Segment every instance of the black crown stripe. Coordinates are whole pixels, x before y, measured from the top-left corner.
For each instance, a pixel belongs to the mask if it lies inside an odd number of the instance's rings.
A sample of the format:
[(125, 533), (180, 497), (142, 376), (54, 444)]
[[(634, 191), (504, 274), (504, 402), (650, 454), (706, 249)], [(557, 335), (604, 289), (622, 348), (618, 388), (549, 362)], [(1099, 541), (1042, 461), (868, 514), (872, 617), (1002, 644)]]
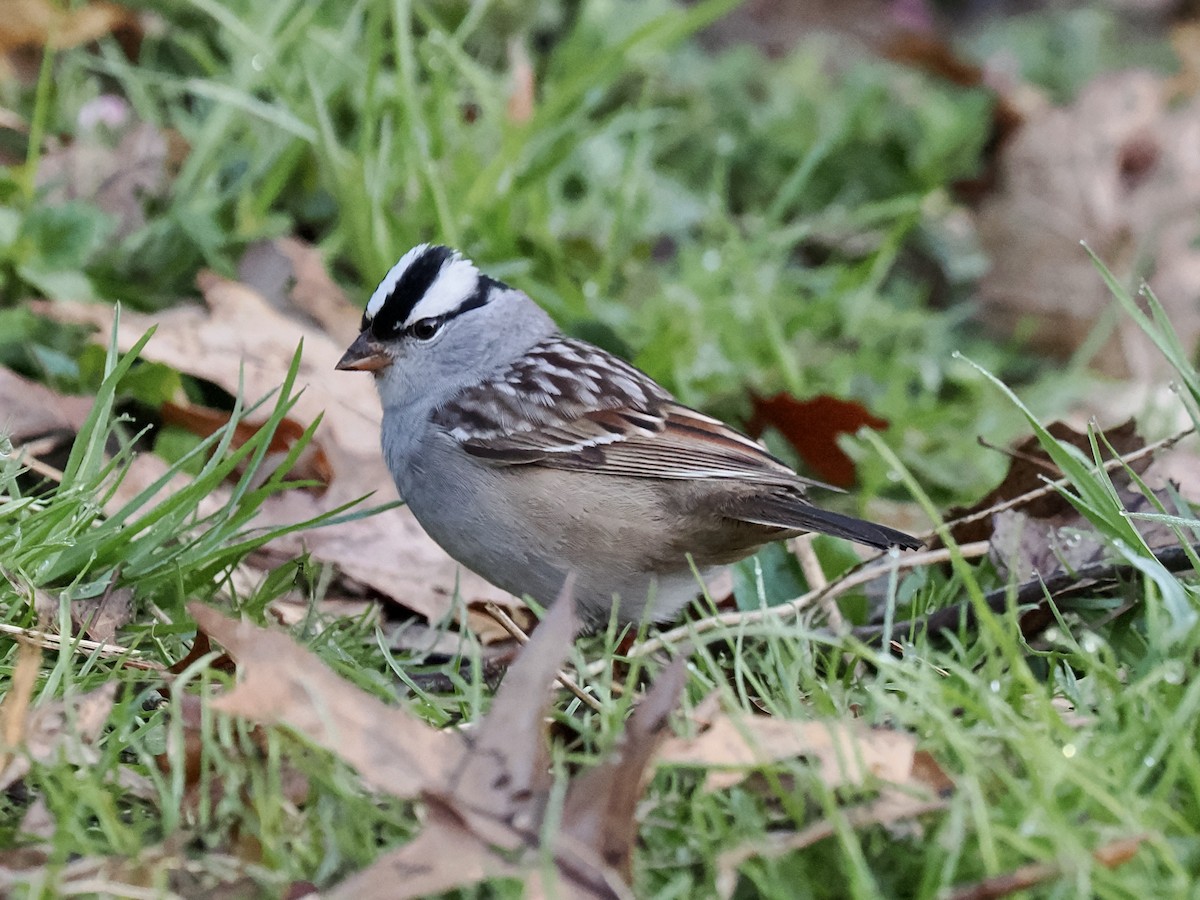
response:
[(369, 329), (378, 340), (392, 338), (401, 330), (417, 304), (433, 284), (445, 264), (453, 255), (453, 251), (448, 247), (436, 245), (429, 247), (408, 266), (385, 299), (373, 319), (369, 320), (364, 316), (363, 330)]

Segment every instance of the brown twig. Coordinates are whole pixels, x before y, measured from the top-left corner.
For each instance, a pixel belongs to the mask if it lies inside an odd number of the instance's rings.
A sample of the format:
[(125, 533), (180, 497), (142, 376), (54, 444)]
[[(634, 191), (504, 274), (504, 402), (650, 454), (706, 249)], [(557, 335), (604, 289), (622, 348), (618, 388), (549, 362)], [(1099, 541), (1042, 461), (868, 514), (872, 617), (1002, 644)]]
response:
[[(529, 640), (529, 636), (503, 609), (493, 602), (489, 601), (483, 604), (485, 611), (507, 632), (522, 645), (526, 644)], [(566, 672), (560, 671), (556, 677), (560, 684), (596, 712), (603, 712), (603, 706), (597, 699), (586, 692)]]
[[(945, 522), (945, 528), (951, 529), (987, 518), (1000, 512), (1027, 504), (1068, 485), (1069, 479), (1064, 477), (1046, 483), (1040, 487), (982, 510)], [(1110, 471), (1137, 461), (1160, 450), (1171, 446), (1194, 432), (1195, 428), (1189, 428), (1176, 434), (1152, 443), (1123, 456), (1118, 456), (1105, 461), (1102, 466), (1104, 471)], [(932, 538), (937, 532), (931, 532), (926, 535), (926, 539)]]
[[(808, 586), (812, 590), (821, 590), (828, 586), (828, 581), (813, 547), (814, 533), (808, 533), (793, 539), (788, 543), (799, 563)], [(831, 629), (836, 633), (842, 633), (846, 627), (846, 623), (833, 599), (825, 595), (821, 602), (822, 609)]]
[[(717, 859), (718, 881), (721, 896), (731, 896), (736, 883), (736, 870), (746, 861), (752, 859), (774, 859), (806, 848), (836, 834), (836, 826), (828, 818), (796, 832), (784, 833), (770, 833), (747, 844), (721, 854)], [(948, 806), (948, 800), (943, 797), (926, 801), (913, 801), (910, 805), (897, 807), (880, 816), (876, 803), (870, 803), (844, 810), (843, 814), (852, 828), (875, 824), (891, 824), (942, 810)]]
[[(796, 617), (814, 604), (826, 598), (835, 598), (856, 587), (899, 570), (944, 563), (952, 558), (951, 550), (942, 548), (936, 550), (922, 551), (889, 558), (883, 562), (871, 565), (865, 563), (819, 589), (813, 590), (787, 603), (762, 609), (721, 613), (676, 627), (632, 646), (626, 655), (630, 658), (644, 657), (719, 628), (743, 627), (767, 621), (786, 621)], [(986, 554), (989, 545), (986, 541), (960, 545), (958, 550), (964, 558), (975, 558)], [(590, 666), (586, 674), (594, 674)]]
[(1014, 448), (1006, 448), (992, 443), (982, 436), (978, 436), (976, 440), (979, 446), (1006, 456), (1011, 460), (1024, 462), (1050, 473), (1051, 478), (1062, 471), (1048, 459), (1040, 458), (1034, 454), (1023, 452)]
[[(949, 900), (995, 900), (1036, 886), (1064, 875), (1064, 865), (1056, 861), (1027, 864), (1002, 875), (992, 876), (959, 888), (949, 895)], [(1132, 859), (1140, 847), (1150, 837), (1144, 834), (1111, 842), (1096, 849), (1092, 854), (1094, 860), (1107, 868), (1115, 868)]]
[[(1138, 570), (1130, 563), (1107, 561), (1057, 573), (1047, 578), (1034, 578), (1012, 588), (1006, 586), (988, 592), (983, 599), (984, 605), (994, 613), (1002, 613), (1011, 602), (1016, 607), (1041, 604), (1048, 596), (1052, 598), (1072, 589), (1134, 575)], [(852, 631), (853, 636), (866, 643), (878, 642), (882, 639), (895, 652), (902, 652), (904, 642), (915, 628), (923, 628), (930, 634), (954, 629), (964, 622), (968, 627), (976, 621), (978, 613), (973, 603), (965, 602), (941, 609), (929, 615), (895, 623), (886, 636), (882, 625), (859, 626)], [(1153, 555), (1169, 572), (1180, 572), (1192, 569), (1192, 554), (1200, 552), (1200, 543), (1191, 547), (1173, 546), (1154, 551)], [(1028, 638), (1028, 630), (1041, 630), (1023, 622), (1022, 632)], [(1053, 616), (1047, 611), (1045, 617), (1047, 626)]]
[(0, 633), (7, 634), (23, 638), (44, 649), (57, 650), (66, 644), (75, 652), (88, 655), (96, 655), (106, 658), (120, 658), (123, 664), (130, 667), (151, 671), (164, 671), (166, 667), (155, 661), (139, 659), (140, 651), (109, 643), (62, 635), (0, 623)]
[(58, 444), (57, 440), (43, 439), (21, 445), (15, 445), (12, 449), (13, 454), (17, 457), (20, 465), (40, 475), (57, 483), (61, 484), (64, 475), (62, 471), (47, 464), (38, 459), (36, 453), (45, 452)]

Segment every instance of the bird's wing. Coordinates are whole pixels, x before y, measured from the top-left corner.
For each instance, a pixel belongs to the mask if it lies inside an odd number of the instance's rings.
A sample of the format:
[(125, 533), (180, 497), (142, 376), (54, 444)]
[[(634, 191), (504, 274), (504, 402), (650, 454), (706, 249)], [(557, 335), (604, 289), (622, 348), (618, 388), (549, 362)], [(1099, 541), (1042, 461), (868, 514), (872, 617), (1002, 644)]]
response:
[(735, 479), (745, 482), (800, 488), (809, 483), (749, 438), (716, 420), (680, 404), (646, 374), (589, 344), (557, 336), (542, 342), (520, 360), (482, 384), (466, 389), (437, 411), (434, 418), (470, 454), (498, 465), (536, 465), (650, 479)]

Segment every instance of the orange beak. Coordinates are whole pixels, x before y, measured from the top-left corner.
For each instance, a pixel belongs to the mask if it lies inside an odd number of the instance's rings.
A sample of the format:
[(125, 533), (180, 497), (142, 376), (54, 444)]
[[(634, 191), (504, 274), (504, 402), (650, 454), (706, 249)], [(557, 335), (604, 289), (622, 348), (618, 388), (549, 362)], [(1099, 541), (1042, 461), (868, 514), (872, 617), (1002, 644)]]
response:
[(377, 371), (392, 365), (392, 359), (385, 351), (382, 345), (373, 339), (368, 331), (363, 331), (350, 346), (336, 365), (336, 369), (341, 370), (370, 371)]

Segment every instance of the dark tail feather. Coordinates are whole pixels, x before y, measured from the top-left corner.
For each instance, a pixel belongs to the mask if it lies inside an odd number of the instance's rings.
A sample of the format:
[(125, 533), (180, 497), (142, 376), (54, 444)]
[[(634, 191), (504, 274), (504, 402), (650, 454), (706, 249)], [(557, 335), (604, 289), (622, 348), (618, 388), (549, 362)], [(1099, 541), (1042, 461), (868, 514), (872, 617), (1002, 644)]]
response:
[(897, 546), (906, 549), (915, 549), (922, 546), (922, 542), (905, 533), (885, 526), (816, 507), (802, 500), (785, 497), (758, 496), (741, 502), (727, 512), (734, 518), (763, 526), (818, 532), (883, 549)]

